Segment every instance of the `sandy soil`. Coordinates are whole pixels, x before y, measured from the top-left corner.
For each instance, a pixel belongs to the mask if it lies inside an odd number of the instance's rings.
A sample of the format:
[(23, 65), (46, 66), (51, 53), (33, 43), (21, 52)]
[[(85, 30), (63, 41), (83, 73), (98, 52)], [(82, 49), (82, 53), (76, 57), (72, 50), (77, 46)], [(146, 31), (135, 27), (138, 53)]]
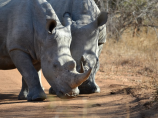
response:
[[(125, 81), (114, 79), (110, 79), (110, 77), (105, 77), (104, 72), (100, 71), (97, 73), (96, 80), (98, 84), (101, 88), (101, 93), (89, 94), (83, 94), (78, 96), (77, 98), (65, 100), (59, 98), (54, 95), (49, 95), (48, 92), (49, 87), (50, 87), (42, 75), (43, 86), (48, 97), (49, 98), (42, 102), (28, 102), (25, 100), (17, 100), (17, 97), (20, 91), (21, 83), (21, 76), (17, 70), (0, 71), (0, 118), (11, 118), (24, 117), (31, 118), (36, 117), (55, 118), (59, 118), (63, 117), (68, 118), (74, 117), (79, 118), (83, 117), (84, 118), (158, 118), (158, 106), (156, 102), (153, 102), (153, 89), (143, 89), (139, 88), (135, 82)], [(118, 78), (120, 77), (115, 77)]]

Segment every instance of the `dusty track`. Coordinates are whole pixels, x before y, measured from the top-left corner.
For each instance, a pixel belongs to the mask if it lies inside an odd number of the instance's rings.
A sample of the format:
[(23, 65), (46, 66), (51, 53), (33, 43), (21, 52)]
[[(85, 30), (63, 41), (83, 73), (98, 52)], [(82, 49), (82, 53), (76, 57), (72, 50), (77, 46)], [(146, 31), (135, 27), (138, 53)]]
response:
[[(98, 84), (101, 88), (101, 93), (91, 94), (87, 94), (79, 95), (79, 97), (73, 99), (63, 100), (59, 98), (54, 95), (48, 95), (48, 91), (49, 87), (48, 83), (45, 80), (43, 76), (42, 77), (43, 84), (45, 91), (48, 96), (48, 99), (42, 102), (28, 102), (25, 100), (17, 100), (17, 97), (20, 90), (21, 84), (21, 76), (17, 70), (11, 70), (7, 71), (0, 71), (0, 117), (5, 118), (13, 118), (22, 117), (33, 118), (31, 117), (59, 118), (63, 117), (68, 118), (82, 118), (80, 117), (89, 118), (158, 118), (158, 106), (155, 106), (149, 102), (152, 98), (151, 96), (152, 90), (146, 90), (144, 93), (143, 90), (137, 89), (131, 89), (137, 84), (126, 81), (128, 82), (113, 79), (104, 79), (105, 76), (104, 73), (99, 71), (97, 74), (96, 80)], [(141, 98), (136, 94), (140, 94), (141, 91)]]

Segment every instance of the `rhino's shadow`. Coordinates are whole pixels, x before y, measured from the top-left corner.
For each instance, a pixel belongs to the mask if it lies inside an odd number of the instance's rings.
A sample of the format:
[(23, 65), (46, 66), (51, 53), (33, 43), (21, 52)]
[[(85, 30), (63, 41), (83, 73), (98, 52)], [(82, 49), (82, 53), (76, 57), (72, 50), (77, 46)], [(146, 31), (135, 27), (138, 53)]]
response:
[(0, 101), (3, 100), (8, 99), (13, 100), (17, 100), (18, 96), (14, 94), (0, 94)]
[[(25, 102), (29, 103), (28, 102), (27, 100), (18, 100), (18, 95), (16, 94), (0, 94), (0, 105), (3, 104), (9, 104), (22, 103), (27, 103)], [(28, 101), (31, 102), (35, 103), (44, 102), (49, 102), (47, 101)]]
[(18, 96), (15, 94), (0, 94), (0, 105), (3, 104), (10, 104), (21, 103), (28, 102), (26, 101), (16, 101), (14, 100), (18, 100)]

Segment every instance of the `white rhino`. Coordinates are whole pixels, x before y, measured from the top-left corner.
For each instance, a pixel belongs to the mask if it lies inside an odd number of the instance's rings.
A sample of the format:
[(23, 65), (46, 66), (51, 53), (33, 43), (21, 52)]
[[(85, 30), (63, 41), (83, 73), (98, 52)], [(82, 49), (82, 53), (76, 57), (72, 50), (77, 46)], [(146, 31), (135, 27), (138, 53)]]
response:
[[(100, 87), (96, 84), (95, 79), (95, 75), (99, 67), (99, 56), (104, 43), (105, 43), (106, 31), (106, 25), (107, 19), (108, 17), (106, 12), (104, 11), (100, 11), (98, 7), (102, 7), (100, 5), (101, 0), (65, 0), (47, 0), (53, 7), (61, 22), (62, 20), (62, 15), (64, 12), (68, 12), (71, 14), (72, 22), (71, 26), (72, 38), (71, 48), (70, 48), (72, 56), (75, 60), (77, 63), (77, 69), (79, 72), (83, 72), (89, 69), (90, 68), (92, 68), (92, 71), (88, 79), (83, 83), (79, 87), (80, 93), (89, 93), (100, 92)], [(51, 90), (50, 88), (50, 93), (54, 93), (52, 88)], [(96, 5), (95, 1), (97, 2), (98, 6)], [(81, 65), (83, 65), (83, 71)]]
[(91, 72), (91, 69), (90, 69), (84, 73), (78, 73), (76, 70), (76, 63), (72, 57), (70, 51), (70, 44), (72, 39), (71, 34), (71, 27), (70, 29), (71, 22), (69, 14), (65, 13), (62, 18), (64, 26), (61, 24), (52, 7), (46, 0), (0, 0), (0, 69), (6, 70), (11, 69), (17, 68), (21, 74), (23, 78), (23, 83), (27, 85), (27, 87), (24, 87), (19, 96), (19, 99), (24, 99), (27, 97), (27, 101), (42, 100), (46, 99), (46, 96), (40, 84), (38, 73), (39, 69), (42, 68), (43, 73), (52, 88), (59, 97), (68, 97), (75, 96), (79, 94), (78, 86), (87, 79)]
[[(99, 68), (99, 61), (98, 59), (104, 43), (105, 43), (106, 31), (107, 14), (102, 7), (103, 12), (99, 10), (98, 6), (101, 7), (101, 1), (99, 0), (88, 0), (47, 0), (52, 6), (54, 9), (61, 22), (63, 22), (63, 14), (66, 12), (70, 13), (71, 15), (72, 22), (71, 27), (72, 37), (71, 48), (70, 48), (72, 56), (75, 60), (77, 63), (77, 70), (78, 72), (82, 72), (86, 71), (91, 68), (92, 68), (91, 74), (90, 75), (88, 79), (79, 86), (80, 93), (89, 93), (100, 92), (100, 87), (96, 84), (95, 79), (95, 75), (97, 71)], [(22, 88), (21, 91), (19, 95), (19, 98), (24, 98), (21, 96), (27, 96), (23, 94), (28, 92), (27, 91), (27, 86), (25, 82), (23, 80), (22, 84)], [(57, 94), (56, 93), (53, 89), (54, 88), (50, 88), (49, 93), (53, 94)]]

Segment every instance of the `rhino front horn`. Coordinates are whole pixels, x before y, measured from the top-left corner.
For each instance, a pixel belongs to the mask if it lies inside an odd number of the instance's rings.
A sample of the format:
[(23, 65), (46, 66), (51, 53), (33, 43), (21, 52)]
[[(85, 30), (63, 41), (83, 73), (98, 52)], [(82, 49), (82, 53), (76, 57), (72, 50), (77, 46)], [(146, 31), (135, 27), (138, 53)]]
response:
[(74, 81), (73, 79), (72, 86), (73, 84), (72, 88), (75, 88), (82, 84), (83, 82), (87, 80), (92, 70), (91, 67), (89, 70), (84, 73), (79, 73), (76, 75), (75, 76)]

